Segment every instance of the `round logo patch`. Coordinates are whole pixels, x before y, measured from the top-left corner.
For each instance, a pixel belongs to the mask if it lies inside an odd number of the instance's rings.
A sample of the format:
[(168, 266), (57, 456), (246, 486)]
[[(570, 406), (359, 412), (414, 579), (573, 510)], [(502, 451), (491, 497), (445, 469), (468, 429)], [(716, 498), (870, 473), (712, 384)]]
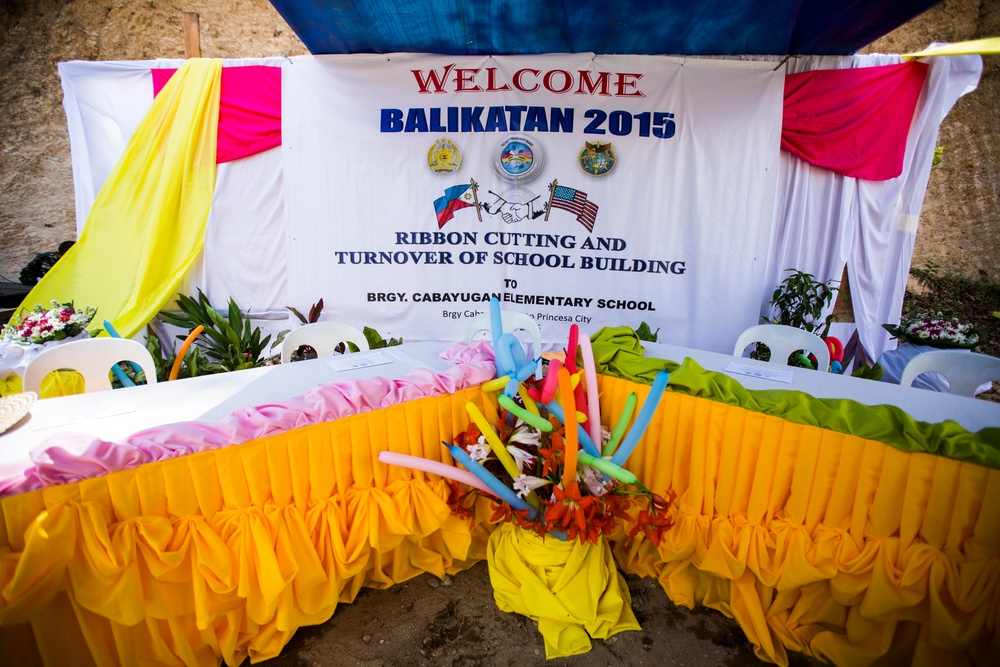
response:
[(605, 174), (612, 170), (616, 162), (616, 156), (612, 148), (610, 143), (590, 142), (586, 142), (584, 148), (579, 155), (579, 162), (583, 170), (590, 174), (597, 176)]
[(503, 179), (509, 182), (518, 183), (530, 181), (541, 172), (543, 158), (541, 147), (538, 143), (523, 136), (509, 136), (501, 142), (499, 150), (493, 163), (496, 173)]
[(457, 146), (450, 140), (445, 137), (436, 141), (430, 149), (427, 158), (428, 165), (433, 172), (440, 173), (452, 173), (458, 169), (462, 160), (462, 156)]

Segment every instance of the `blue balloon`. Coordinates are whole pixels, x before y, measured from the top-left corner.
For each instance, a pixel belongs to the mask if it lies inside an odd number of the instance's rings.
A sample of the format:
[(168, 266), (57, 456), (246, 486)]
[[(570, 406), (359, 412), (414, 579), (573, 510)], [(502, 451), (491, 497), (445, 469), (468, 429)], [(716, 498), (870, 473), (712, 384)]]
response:
[(615, 465), (622, 466), (635, 448), (647, 427), (653, 415), (669, 381), (669, 373), (661, 370), (655, 377), (649, 393), (632, 426), (622, 443), (611, 459)]
[(497, 346), (495, 353), (498, 363), (498, 375), (509, 375), (514, 376), (517, 368), (516, 359), (513, 352), (514, 348), (520, 348), (520, 343), (512, 333), (503, 333), (498, 338)]
[(484, 467), (479, 463), (473, 460), (463, 448), (443, 442), (451, 452), (452, 457), (477, 477), (485, 484), (502, 500), (518, 511), (529, 511), (528, 519), (533, 519), (537, 512), (527, 501), (521, 498), (511, 489), (504, 484)]
[(843, 371), (843, 367), (841, 363), (835, 360), (831, 362), (830, 368), (831, 372), (836, 373), (834, 374), (839, 374)]

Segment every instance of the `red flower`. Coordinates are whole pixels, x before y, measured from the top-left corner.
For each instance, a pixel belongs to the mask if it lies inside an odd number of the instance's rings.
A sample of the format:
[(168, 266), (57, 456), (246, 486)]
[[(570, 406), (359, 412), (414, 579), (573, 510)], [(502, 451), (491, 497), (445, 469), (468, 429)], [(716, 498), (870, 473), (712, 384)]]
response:
[(566, 531), (569, 539), (575, 539), (579, 537), (583, 541), (590, 541), (596, 544), (601, 531), (601, 526), (592, 522), (598, 509), (595, 497), (581, 495), (578, 483), (574, 482), (565, 490), (558, 486), (553, 487), (553, 495), (544, 515), (546, 524), (552, 529), (560, 528)]
[(565, 447), (561, 433), (557, 431), (551, 433), (550, 444), (550, 448), (539, 448), (538, 452), (543, 458), (543, 467), (541, 476), (546, 477), (557, 472), (562, 464), (565, 451)]

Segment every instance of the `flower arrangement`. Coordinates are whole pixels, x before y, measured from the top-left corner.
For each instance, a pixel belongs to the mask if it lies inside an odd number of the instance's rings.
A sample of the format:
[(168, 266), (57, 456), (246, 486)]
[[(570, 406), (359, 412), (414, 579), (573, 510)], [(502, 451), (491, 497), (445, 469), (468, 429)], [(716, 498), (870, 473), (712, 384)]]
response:
[(493, 511), (491, 522), (500, 522), (489, 538), (487, 557), (495, 599), (500, 610), (521, 613), (538, 621), (548, 658), (572, 655), (590, 650), (590, 637), (605, 638), (620, 631), (640, 629), (630, 606), (628, 588), (615, 565), (607, 538), (648, 541), (657, 547), (674, 522), (670, 510), (674, 493), (654, 494), (623, 466), (644, 433), (670, 380), (665, 370), (657, 375), (637, 415), (637, 395), (632, 393), (610, 432), (602, 428), (596, 381), (596, 370), (589, 338), (572, 325), (564, 361), (552, 359), (542, 380), (533, 379), (540, 359), (527, 360), (519, 341), (510, 333), (503, 333), (498, 300), (491, 300), (491, 326), (498, 377), (481, 385), (485, 393), (497, 392), (496, 403), (486, 400), (483, 409), (471, 401), (465, 405), (471, 420), (465, 431), (458, 434), (454, 443), (443, 443), (459, 466), (383, 450), (378, 457), (384, 463), (422, 470), (451, 480), (450, 505), (454, 514), (474, 520), (480, 498), (489, 498)]
[[(451, 506), (455, 514), (471, 518), (476, 501), (485, 495), (493, 502), (493, 521), (506, 521), (542, 536), (551, 535), (559, 539), (596, 543), (601, 536), (609, 536), (619, 524), (630, 524), (629, 540), (641, 533), (657, 545), (672, 522), (668, 514), (672, 499), (652, 492), (639, 482), (634, 474), (622, 467), (643, 434), (669, 380), (666, 371), (657, 376), (647, 398), (626, 437), (626, 430), (633, 416), (637, 400), (632, 393), (612, 432), (602, 429), (596, 395), (596, 375), (589, 338), (580, 336), (576, 325), (572, 325), (564, 362), (552, 360), (542, 381), (533, 380), (538, 360), (526, 360), (519, 341), (510, 333), (502, 334), (496, 342), (498, 378), (482, 385), (485, 392), (498, 392), (498, 420), (492, 424), (472, 401), (466, 407), (472, 421), (453, 443), (445, 443), (453, 458), (472, 475), (455, 476), (462, 470), (447, 465), (433, 472), (467, 484), (471, 488), (452, 494)], [(385, 452), (383, 462), (428, 470), (425, 463)], [(585, 369), (577, 368), (577, 352), (581, 351)]]
[(1, 339), (21, 343), (42, 344), (74, 337), (86, 330), (96, 313), (96, 308), (88, 307), (81, 311), (76, 309), (72, 302), (63, 303), (53, 300), (51, 309), (46, 310), (41, 305), (37, 305), (28, 313), (21, 318), (19, 323), (4, 325)]
[(947, 316), (941, 312), (921, 312), (901, 317), (899, 325), (883, 324), (883, 328), (899, 340), (917, 345), (924, 345), (939, 348), (972, 349), (980, 344), (980, 332), (973, 325), (960, 322), (957, 318)]

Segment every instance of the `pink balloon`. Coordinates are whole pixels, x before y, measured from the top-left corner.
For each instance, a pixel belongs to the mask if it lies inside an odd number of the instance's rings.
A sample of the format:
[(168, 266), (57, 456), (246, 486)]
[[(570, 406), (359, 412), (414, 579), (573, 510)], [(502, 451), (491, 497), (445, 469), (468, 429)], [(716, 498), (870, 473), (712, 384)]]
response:
[(382, 463), (419, 470), (427, 473), (434, 474), (460, 482), (478, 489), (493, 496), (497, 495), (478, 478), (472, 473), (438, 461), (387, 451), (381, 451), (378, 457)]
[(589, 417), (588, 425), (591, 437), (599, 449), (602, 441), (599, 398), (596, 377), (596, 370), (590, 338), (586, 333), (581, 332), (579, 336), (579, 345), (582, 355), (585, 374)]

